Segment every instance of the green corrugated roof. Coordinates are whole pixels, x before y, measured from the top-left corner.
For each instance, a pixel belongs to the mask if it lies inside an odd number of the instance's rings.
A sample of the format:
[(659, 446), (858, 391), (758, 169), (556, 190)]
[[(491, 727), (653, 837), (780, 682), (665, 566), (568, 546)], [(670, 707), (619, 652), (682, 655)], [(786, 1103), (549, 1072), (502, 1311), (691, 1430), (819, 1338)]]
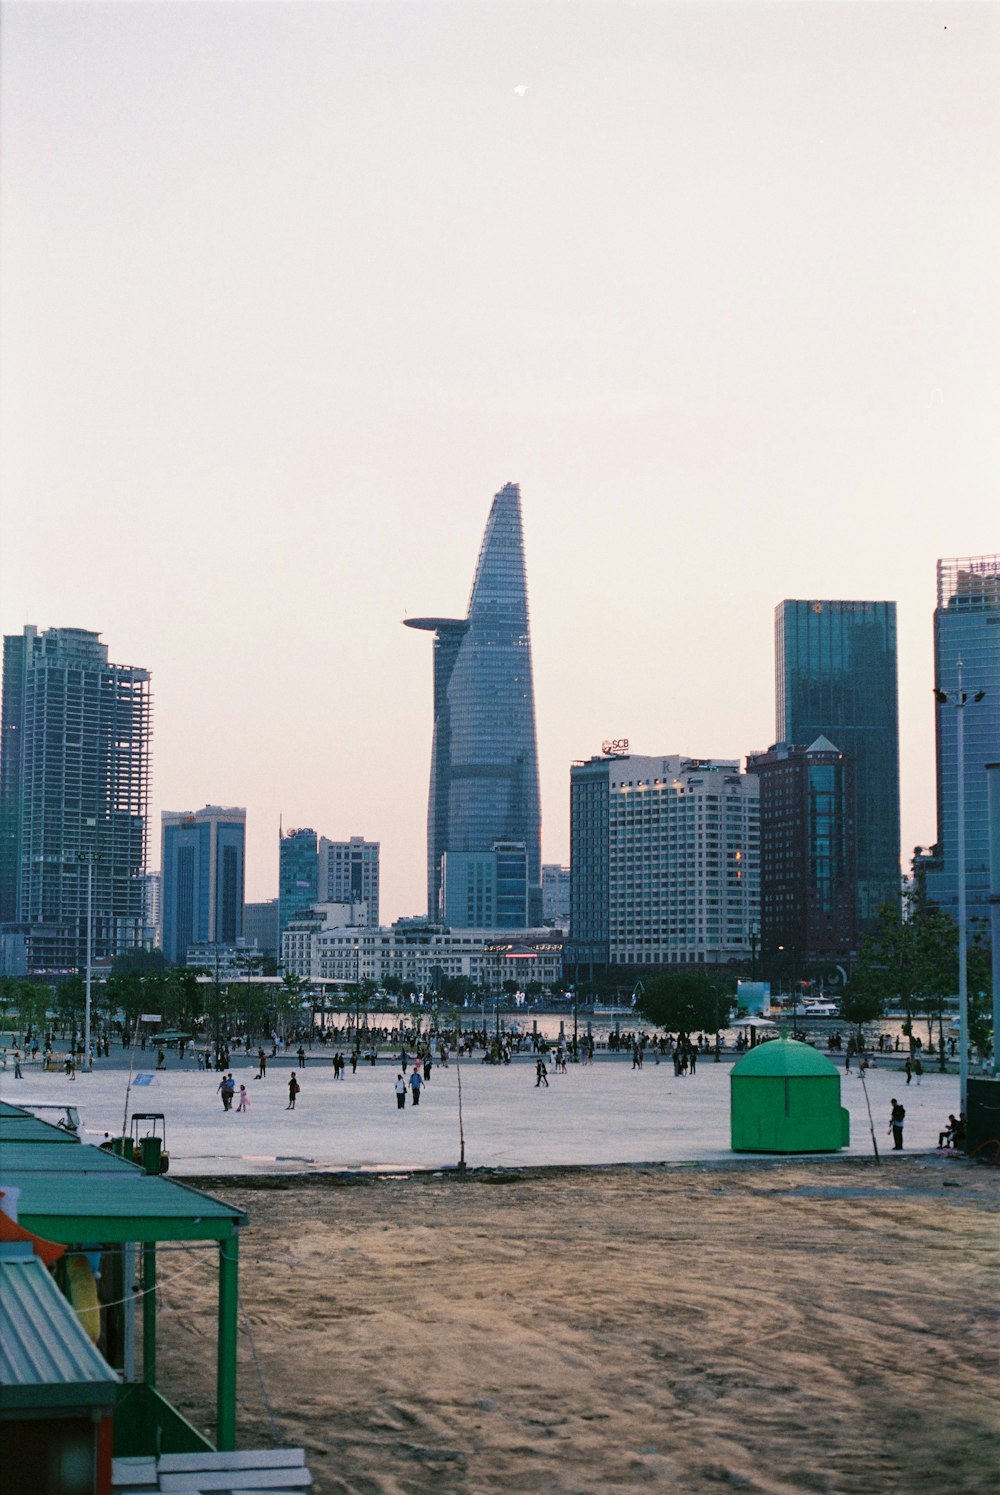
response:
[[(0, 1185), (20, 1188), (18, 1207), (20, 1225), (45, 1239), (69, 1245), (91, 1245), (135, 1241), (226, 1239), (248, 1219), (242, 1211), (186, 1186), (133, 1169), (88, 1171), (83, 1160), (78, 1171), (52, 1171), (0, 1168)], [(79, 1150), (84, 1157), (98, 1150), (84, 1146)]]
[[(125, 1241), (225, 1239), (247, 1221), (244, 1212), (176, 1181), (149, 1175), (125, 1160), (79, 1140), (66, 1132), (39, 1121), (7, 1103), (0, 1103), (0, 1185), (20, 1188), (19, 1221), (27, 1229), (48, 1240), (71, 1245), (110, 1244)], [(49, 1142), (74, 1145), (44, 1146)]]
[(830, 1060), (809, 1045), (788, 1037), (783, 1036), (754, 1047), (733, 1065), (730, 1078), (804, 1076), (839, 1076), (839, 1072)]
[(0, 1147), (4, 1147), (8, 1142), (29, 1142), (35, 1144), (52, 1144), (79, 1143), (79, 1138), (67, 1130), (52, 1125), (20, 1111), (14, 1112), (11, 1108), (0, 1115)]
[(61, 1408), (72, 1405), (114, 1405), (118, 1392), (118, 1377), (85, 1334), (70, 1303), (62, 1296), (41, 1260), (34, 1255), (29, 1244), (1, 1244), (0, 1249), (0, 1385), (4, 1410), (43, 1407)]
[(5, 1139), (0, 1147), (0, 1176), (9, 1171), (99, 1173), (124, 1171), (132, 1175), (143, 1172), (140, 1167), (114, 1154), (94, 1146), (86, 1146), (82, 1153), (77, 1149), (39, 1147), (34, 1144), (17, 1141), (9, 1142)]

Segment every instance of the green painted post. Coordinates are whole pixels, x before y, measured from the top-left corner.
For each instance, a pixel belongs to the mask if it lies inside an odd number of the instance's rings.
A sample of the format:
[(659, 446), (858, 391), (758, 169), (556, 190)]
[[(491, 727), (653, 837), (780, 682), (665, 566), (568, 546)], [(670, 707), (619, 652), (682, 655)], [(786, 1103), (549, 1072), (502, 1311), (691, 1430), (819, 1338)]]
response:
[(217, 1447), (219, 1451), (233, 1451), (236, 1444), (236, 1405), (238, 1302), (238, 1235), (234, 1232), (230, 1238), (220, 1242), (219, 1251), (218, 1352), (217, 1379)]
[(146, 1384), (153, 1388), (156, 1382), (156, 1243), (148, 1243), (143, 1246), (143, 1378)]

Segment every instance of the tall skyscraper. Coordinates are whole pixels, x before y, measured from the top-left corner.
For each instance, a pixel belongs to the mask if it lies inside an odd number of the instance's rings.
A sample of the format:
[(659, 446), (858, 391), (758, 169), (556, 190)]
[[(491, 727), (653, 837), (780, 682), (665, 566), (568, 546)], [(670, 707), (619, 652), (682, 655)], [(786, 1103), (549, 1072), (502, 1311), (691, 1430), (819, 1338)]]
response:
[(29, 972), (58, 972), (81, 969), (86, 960), (88, 885), (91, 880), (92, 958), (103, 959), (143, 943), (150, 745), (152, 713), (149, 671), (110, 663), (99, 634), (76, 628), (38, 629), (28, 625), (21, 634), (5, 636), (2, 720), (0, 731), (0, 922), (5, 928), (4, 948), (19, 967)]
[(278, 934), (279, 950), (281, 937), (292, 918), (307, 911), (319, 900), (319, 865), (317, 833), (311, 827), (285, 831), (279, 839), (279, 915)]
[(824, 736), (855, 762), (858, 934), (872, 930), (883, 903), (898, 907), (900, 895), (900, 839), (896, 605), (885, 601), (784, 600), (776, 609), (776, 740), (802, 746)]
[(233, 944), (243, 935), (244, 882), (246, 809), (207, 806), (196, 812), (162, 812), (161, 935), (164, 956), (175, 964), (185, 964), (188, 947), (196, 943)]
[(379, 873), (380, 843), (368, 841), (360, 836), (352, 836), (346, 841), (334, 841), (324, 837), (319, 837), (318, 848), (319, 864), (317, 902), (337, 904), (368, 903), (368, 923), (373, 927), (379, 924)]
[(518, 485), (510, 483), (495, 496), (488, 519), (465, 618), (422, 617), (405, 620), (407, 626), (434, 633), (433, 678), (434, 725), (428, 816), (428, 914), (432, 921), (442, 921), (442, 859), (445, 853), (490, 852), (497, 842), (523, 843), (527, 851), (530, 925), (541, 922), (541, 825), (534, 701), (520, 495)]
[[(962, 715), (964, 742), (964, 817), (967, 919), (983, 921), (978, 927), (989, 942), (989, 849), (987, 763), (1000, 759), (1000, 554), (937, 562), (937, 605), (934, 615), (935, 688), (949, 697), (935, 706), (938, 840), (926, 872), (926, 899), (957, 918), (958, 888), (957, 820), (958, 816), (957, 752), (959, 711)], [(967, 699), (961, 707), (957, 705), (959, 688)], [(959, 687), (959, 660), (963, 679)]]
[(595, 757), (571, 767), (571, 924), (567, 960), (581, 980), (608, 966), (717, 965), (752, 954), (751, 936), (759, 924), (759, 788), (756, 776), (740, 773), (738, 761), (614, 754)]
[(758, 776), (760, 787), (761, 954), (772, 970), (780, 951), (786, 954), (790, 974), (806, 974), (806, 966), (819, 962), (847, 967), (856, 949), (855, 801), (853, 761), (822, 737), (805, 748), (778, 743), (766, 753), (752, 754), (747, 761), (747, 771)]

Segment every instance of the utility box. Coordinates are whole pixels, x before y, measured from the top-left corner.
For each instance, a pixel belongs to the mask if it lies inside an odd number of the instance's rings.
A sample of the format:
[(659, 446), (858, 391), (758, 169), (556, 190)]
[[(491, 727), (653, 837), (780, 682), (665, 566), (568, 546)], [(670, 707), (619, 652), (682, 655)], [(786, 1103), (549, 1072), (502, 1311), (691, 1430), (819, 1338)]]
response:
[(965, 1150), (969, 1155), (978, 1154), (982, 1160), (994, 1164), (1000, 1160), (1000, 1079), (970, 1078), (967, 1084), (967, 1121)]
[(787, 1153), (836, 1151), (849, 1145), (849, 1112), (840, 1103), (841, 1074), (832, 1062), (809, 1045), (783, 1036), (752, 1049), (735, 1064), (731, 1072), (731, 1150)]

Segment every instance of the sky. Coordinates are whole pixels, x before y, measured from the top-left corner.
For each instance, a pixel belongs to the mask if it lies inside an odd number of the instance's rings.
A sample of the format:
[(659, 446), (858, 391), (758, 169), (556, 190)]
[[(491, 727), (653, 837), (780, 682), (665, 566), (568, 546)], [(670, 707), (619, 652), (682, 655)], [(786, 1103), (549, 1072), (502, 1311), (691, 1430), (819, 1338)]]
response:
[(155, 704), (150, 866), (159, 866), (159, 813), (214, 803), (247, 807), (247, 899), (276, 896), (278, 824), (381, 841), (383, 920), (425, 911), (426, 814), (432, 726), (430, 638), (399, 626), (406, 614), (462, 615), (493, 493), (516, 480), (523, 497), (541, 775), (544, 861), (568, 861), (569, 764), (624, 736), (637, 753), (739, 758), (774, 741), (774, 606), (785, 597), (897, 600), (903, 860), (935, 838), (932, 626), (937, 558), (1000, 552), (1000, 5), (677, 3), (367, 0), (363, 3), (3, 3), (0, 15), (0, 626), (85, 627), (102, 633), (113, 661), (151, 669)]

